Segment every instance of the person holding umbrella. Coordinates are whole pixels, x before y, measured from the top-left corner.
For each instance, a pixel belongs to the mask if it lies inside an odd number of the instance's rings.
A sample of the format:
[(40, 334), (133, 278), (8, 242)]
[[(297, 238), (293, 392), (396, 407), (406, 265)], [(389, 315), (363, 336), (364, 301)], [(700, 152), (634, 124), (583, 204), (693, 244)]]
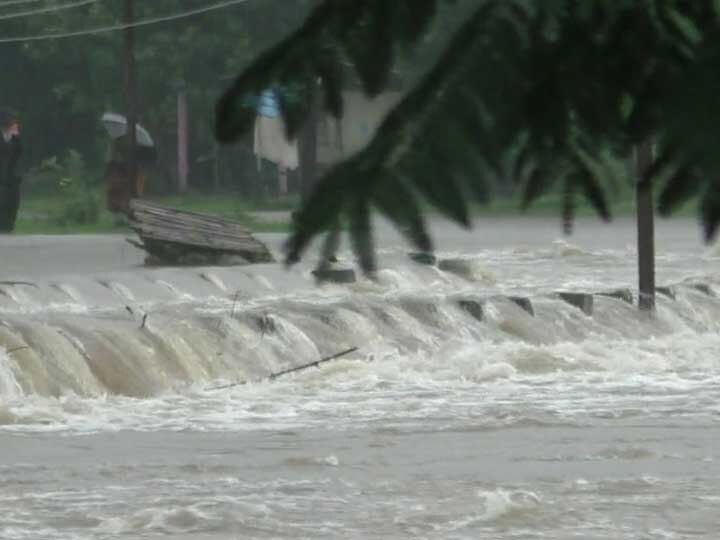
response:
[(109, 211), (123, 214), (128, 212), (131, 199), (143, 196), (148, 169), (154, 164), (157, 158), (156, 150), (152, 139), (147, 131), (140, 125), (135, 126), (137, 138), (135, 147), (136, 171), (136, 177), (132, 179), (128, 164), (129, 144), (130, 140), (127, 135), (127, 123), (123, 116), (112, 113), (104, 113), (101, 122), (112, 139), (111, 155), (105, 171), (106, 190), (106, 205)]
[(14, 229), (20, 202), (20, 185), (21, 179), (15, 171), (22, 151), (20, 139), (20, 126), (16, 112), (6, 109), (0, 109), (0, 233), (11, 233)]

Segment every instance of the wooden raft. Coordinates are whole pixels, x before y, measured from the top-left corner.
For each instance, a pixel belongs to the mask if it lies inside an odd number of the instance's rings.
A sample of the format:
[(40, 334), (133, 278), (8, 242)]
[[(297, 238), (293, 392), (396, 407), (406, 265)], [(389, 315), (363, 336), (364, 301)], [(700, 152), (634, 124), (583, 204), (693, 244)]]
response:
[(130, 202), (129, 224), (139, 237), (141, 241), (127, 240), (149, 253), (146, 263), (157, 264), (184, 264), (188, 265), (219, 264), (245, 264), (274, 262), (274, 258), (268, 248), (238, 222), (215, 216), (164, 207), (144, 200), (135, 199)]

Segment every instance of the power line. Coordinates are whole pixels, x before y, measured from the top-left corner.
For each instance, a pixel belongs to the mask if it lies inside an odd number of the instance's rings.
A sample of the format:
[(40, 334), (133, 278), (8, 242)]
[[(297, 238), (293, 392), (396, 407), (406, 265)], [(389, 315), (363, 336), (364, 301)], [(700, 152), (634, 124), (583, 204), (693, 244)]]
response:
[(166, 16), (144, 19), (131, 24), (126, 23), (71, 32), (24, 36), (5, 38), (0, 38), (0, 44), (39, 41), (61, 39), (89, 35), (94, 35), (124, 30), (133, 27), (139, 27), (177, 20), (193, 16), (247, 2), (249, 0), (227, 0), (214, 5)]
[(53, 6), (21, 12), (18, 12), (10, 14), (0, 15), (0, 20), (5, 20), (43, 14), (60, 11), (83, 6), (96, 2), (98, 0), (80, 0), (71, 3)]
[(11, 6), (26, 4), (35, 3), (42, 1), (47, 1), (45, 0), (6, 0), (8, 1), (4, 1), (0, 2), (0, 8)]

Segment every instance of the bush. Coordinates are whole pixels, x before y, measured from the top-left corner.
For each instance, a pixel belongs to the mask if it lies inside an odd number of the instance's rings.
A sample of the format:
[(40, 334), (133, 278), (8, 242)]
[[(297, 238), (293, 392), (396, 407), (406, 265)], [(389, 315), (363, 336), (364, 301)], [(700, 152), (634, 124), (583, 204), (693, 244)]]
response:
[(100, 202), (84, 160), (81, 154), (75, 150), (71, 150), (61, 159), (51, 158), (42, 162), (35, 172), (35, 176), (38, 182), (54, 188), (53, 190), (57, 195), (59, 203), (52, 213), (51, 220), (61, 226), (97, 224), (100, 216)]
[(100, 214), (100, 205), (97, 196), (91, 192), (79, 192), (70, 196), (70, 197), (54, 218), (54, 220), (59, 226), (80, 225), (90, 225), (98, 223)]

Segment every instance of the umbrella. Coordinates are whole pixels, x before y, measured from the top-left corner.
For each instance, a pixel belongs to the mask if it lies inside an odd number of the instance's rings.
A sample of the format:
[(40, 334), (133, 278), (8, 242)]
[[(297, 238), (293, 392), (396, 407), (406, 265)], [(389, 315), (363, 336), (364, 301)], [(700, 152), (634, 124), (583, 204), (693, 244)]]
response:
[[(118, 114), (108, 112), (103, 115), (101, 121), (111, 138), (116, 139), (124, 136), (127, 132), (127, 122), (125, 117)], [(150, 147), (154, 147), (154, 142), (148, 131), (140, 125), (136, 123), (136, 141), (141, 146)]]

